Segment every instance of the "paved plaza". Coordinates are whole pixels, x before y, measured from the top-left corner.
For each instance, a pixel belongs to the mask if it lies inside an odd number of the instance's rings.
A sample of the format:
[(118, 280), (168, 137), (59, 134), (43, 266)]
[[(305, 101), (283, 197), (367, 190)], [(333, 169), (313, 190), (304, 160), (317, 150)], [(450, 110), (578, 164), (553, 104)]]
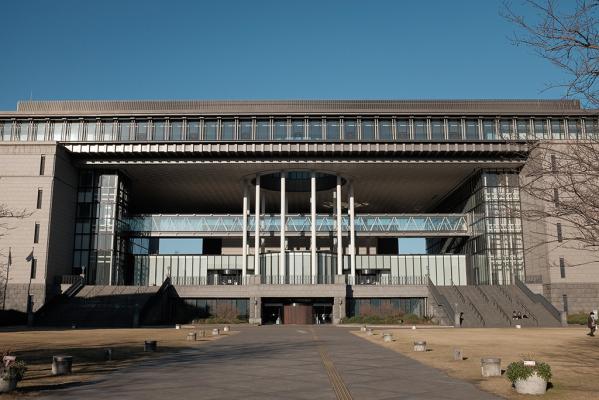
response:
[(381, 399), (498, 399), (468, 383), (451, 378), (440, 372), (387, 349), (350, 334), (350, 329), (330, 326), (273, 326), (253, 327), (239, 327), (241, 333), (191, 350), (142, 362), (135, 366), (99, 378), (96, 382), (43, 393), (41, 398), (84, 399), (88, 400), (113, 398), (132, 399), (239, 399)]

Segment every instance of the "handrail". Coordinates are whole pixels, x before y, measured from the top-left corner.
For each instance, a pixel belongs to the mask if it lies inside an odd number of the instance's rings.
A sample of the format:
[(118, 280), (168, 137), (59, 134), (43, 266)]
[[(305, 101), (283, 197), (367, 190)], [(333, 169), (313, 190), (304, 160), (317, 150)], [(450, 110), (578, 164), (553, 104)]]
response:
[(539, 303), (559, 321), (561, 321), (561, 315), (560, 311), (543, 296), (539, 294), (533, 293), (521, 280), (516, 277), (514, 280), (517, 287), (532, 301), (536, 303)]
[(80, 279), (76, 279), (63, 294), (67, 297), (73, 297), (77, 292), (83, 288), (84, 284), (84, 279), (81, 277), (78, 278)]
[(480, 286), (476, 285), (473, 287), (475, 287), (485, 300), (486, 302), (491, 304), (495, 307), (511, 326), (512, 325), (512, 321), (508, 314), (503, 310), (495, 300), (496, 299), (489, 298), (480, 287)]
[(437, 288), (428, 276), (428, 285), (429, 291), (436, 302), (439, 305), (444, 309), (447, 315), (450, 319), (449, 323), (453, 325), (455, 322), (455, 318), (456, 312), (451, 306), (449, 302), (446, 297), (439, 292)]
[(539, 326), (539, 324), (538, 320), (529, 308), (523, 303), (517, 299), (510, 296), (506, 289), (501, 285), (497, 285), (497, 286), (502, 293), (513, 303), (515, 303), (526, 312), (528, 317), (533, 319), (536, 325)]
[(486, 326), (484, 318), (480, 312), (476, 307), (470, 298), (462, 294), (457, 287), (457, 286), (452, 283), (451, 287), (459, 297), (465, 305), (469, 306), (469, 307), (474, 313), (477, 317), (481, 323), (484, 328), (485, 324)]

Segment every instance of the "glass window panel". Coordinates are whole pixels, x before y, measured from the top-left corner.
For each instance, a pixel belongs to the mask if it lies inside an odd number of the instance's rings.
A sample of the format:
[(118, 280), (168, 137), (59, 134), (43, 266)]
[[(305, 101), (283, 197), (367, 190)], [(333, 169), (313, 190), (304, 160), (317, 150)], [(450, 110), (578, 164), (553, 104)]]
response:
[(447, 129), (448, 127), (448, 140), (461, 140), (462, 138), (461, 120), (457, 119), (450, 119), (446, 122), (448, 122)]
[(568, 122), (568, 135), (570, 139), (576, 139), (580, 137), (581, 131), (581, 123), (580, 119), (569, 119)]
[(366, 119), (368, 120), (362, 120), (362, 140), (366, 141), (370, 141), (375, 140), (375, 121), (370, 119)]
[(68, 125), (68, 131), (67, 140), (73, 141), (77, 141), (80, 140), (81, 132), (81, 122), (77, 121), (78, 122), (70, 122)]
[(86, 136), (86, 140), (89, 141), (95, 141), (97, 138), (96, 132), (97, 130), (97, 122), (95, 121), (87, 121), (86, 123), (85, 121)]
[(440, 119), (432, 119), (431, 122), (431, 136), (433, 140), (444, 140), (444, 120)]
[(240, 123), (240, 133), (239, 138), (242, 140), (252, 140), (252, 129), (253, 125), (252, 120), (241, 120)]
[(18, 140), (23, 141), (27, 141), (28, 137), (30, 122), (28, 121), (24, 121), (19, 123), (18, 128)]
[(11, 121), (5, 121), (2, 125), (1, 127), (2, 131), (2, 140), (7, 141), (11, 140), (12, 132), (12, 128), (13, 122)]
[(63, 122), (54, 122), (52, 125), (52, 140), (59, 141), (63, 139), (64, 132), (65, 128), (65, 123)]
[(105, 121), (102, 123), (103, 133), (103, 139), (104, 141), (108, 141), (113, 140), (114, 128), (114, 122), (112, 121)]
[(225, 120), (223, 121), (222, 122), (222, 133), (221, 138), (224, 140), (234, 140), (235, 138), (235, 121), (233, 120)]
[(466, 139), (473, 140), (478, 140), (479, 138), (479, 131), (478, 120), (466, 120)]
[(397, 139), (401, 141), (402, 140), (409, 140), (410, 138), (409, 125), (409, 120), (403, 119), (397, 119), (396, 122), (396, 129)]
[(191, 120), (193, 121), (188, 121), (187, 126), (187, 140), (200, 140), (200, 121), (195, 121)]
[(414, 140), (427, 140), (427, 121), (425, 120), (420, 119), (416, 119), (413, 121), (414, 127)]
[(392, 121), (387, 119), (379, 119), (378, 123), (379, 131), (379, 139), (382, 140), (392, 140)]
[(599, 137), (599, 123), (597, 119), (585, 119), (585, 129), (586, 137), (590, 139), (595, 139)]
[(544, 120), (535, 119), (534, 122), (534, 127), (535, 137), (538, 139), (548, 138), (548, 132), (547, 127), (546, 120), (542, 119)]
[(278, 119), (274, 121), (274, 139), (277, 140), (286, 140), (287, 138), (287, 120)]
[(339, 140), (340, 136), (340, 124), (338, 120), (329, 120), (329, 118), (326, 122), (326, 139), (329, 140)]
[(205, 130), (205, 139), (208, 140), (217, 140), (218, 135), (218, 131), (219, 121), (217, 120), (206, 120), (204, 124)]
[(256, 123), (256, 139), (259, 140), (270, 140), (270, 120), (257, 120)]
[(166, 122), (161, 120), (156, 120), (154, 121), (153, 122), (153, 139), (161, 141), (161, 140), (165, 140), (166, 130)]
[(174, 121), (170, 121), (170, 140), (179, 141), (183, 139), (183, 121), (180, 121), (176, 120)]
[(323, 135), (322, 134), (322, 120), (318, 119), (320, 120), (309, 120), (308, 125), (309, 134), (309, 138), (315, 140), (322, 140)]
[(305, 124), (304, 120), (293, 120), (292, 123), (292, 130), (291, 134), (293, 140), (303, 140), (305, 137), (305, 129), (304, 131)]
[(135, 139), (144, 141), (148, 140), (149, 122), (147, 121), (139, 121), (136, 128)]
[(559, 139), (563, 138), (564, 134), (564, 125), (563, 120), (558, 120), (554, 119), (552, 120), (551, 121), (551, 130), (552, 138), (555, 139)]
[(347, 140), (357, 140), (358, 138), (358, 129), (357, 120), (353, 119), (346, 119), (343, 121), (344, 139)]
[(118, 135), (120, 140), (125, 141), (133, 140), (133, 130), (132, 123), (129, 121), (120, 121), (119, 124), (119, 135)]
[(501, 119), (500, 122), (500, 128), (501, 138), (504, 139), (509, 139), (513, 138), (513, 120), (511, 119)]
[(484, 120), (483, 123), (483, 131), (484, 139), (487, 140), (496, 140), (497, 138), (496, 125), (495, 120)]
[(517, 129), (517, 134), (518, 138), (523, 140), (530, 136), (530, 121), (527, 119), (519, 119), (518, 118), (516, 127)]

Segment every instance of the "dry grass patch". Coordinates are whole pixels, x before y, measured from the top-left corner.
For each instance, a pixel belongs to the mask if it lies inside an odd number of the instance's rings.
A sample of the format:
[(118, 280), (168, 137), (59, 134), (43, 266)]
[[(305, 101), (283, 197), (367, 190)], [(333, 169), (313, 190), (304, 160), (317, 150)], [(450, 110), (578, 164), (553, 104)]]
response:
[[(599, 388), (599, 337), (588, 337), (586, 328), (528, 328), (522, 329), (506, 328), (502, 329), (392, 329), (376, 330), (372, 337), (358, 331), (356, 334), (378, 344), (392, 349), (432, 367), (443, 370), (451, 376), (468, 381), (477, 385), (482, 389), (510, 399), (528, 399), (532, 397), (517, 394), (505, 376), (493, 378), (485, 378), (481, 377), (480, 357), (500, 357), (502, 369), (506, 369), (508, 364), (522, 359), (524, 355), (531, 355), (534, 359), (547, 362), (551, 367), (553, 372), (552, 387), (543, 398), (548, 399), (566, 399), (570, 400), (596, 398)], [(429, 352), (413, 352), (413, 340), (426, 340)], [(453, 348), (461, 348), (466, 359), (462, 361), (453, 361)], [(394, 341), (390, 343), (383, 343), (382, 332), (392, 332)]]
[[(218, 336), (211, 336), (212, 326), (203, 326), (196, 329), (152, 328), (128, 329), (91, 329), (0, 331), (0, 350), (10, 350), (17, 358), (26, 362), (28, 370), (23, 381), (19, 382), (17, 392), (9, 395), (0, 395), (1, 400), (34, 396), (42, 390), (85, 384), (96, 379), (102, 374), (135, 364), (146, 359), (199, 346), (239, 332), (223, 332)], [(51, 376), (52, 355), (73, 355), (73, 374), (66, 376)], [(158, 344), (157, 353), (144, 352), (144, 340), (156, 340)], [(206, 337), (197, 337), (197, 341), (187, 341), (186, 337), (188, 332), (198, 332), (202, 330), (206, 330)], [(112, 349), (112, 361), (105, 361), (105, 352), (108, 348)]]

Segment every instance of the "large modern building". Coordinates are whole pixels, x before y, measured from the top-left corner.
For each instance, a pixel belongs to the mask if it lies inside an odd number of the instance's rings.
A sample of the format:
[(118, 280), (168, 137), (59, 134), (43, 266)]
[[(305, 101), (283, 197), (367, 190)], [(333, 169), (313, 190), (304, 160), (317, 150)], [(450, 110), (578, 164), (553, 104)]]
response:
[[(599, 296), (599, 268), (583, 253), (565, 249), (543, 238), (557, 229), (551, 221), (529, 223), (518, 213), (527, 200), (520, 198), (519, 175), (527, 162), (530, 142), (581, 139), (599, 134), (598, 111), (583, 109), (577, 101), (506, 100), (460, 101), (23, 101), (12, 111), (0, 112), (0, 203), (13, 211), (25, 210), (23, 219), (2, 218), (1, 222), (11, 228), (0, 233), (0, 249), (5, 275), (3, 309), (45, 311), (64, 322), (79, 318), (112, 320), (131, 312), (136, 321), (185, 320), (212, 315), (234, 315), (255, 322), (336, 322), (347, 316), (398, 312), (425, 315), (451, 322), (461, 311), (472, 326), (511, 324), (511, 310), (522, 310), (530, 315), (532, 323), (551, 325), (559, 322), (559, 311), (596, 309)], [(419, 238), (424, 245), (418, 255), (404, 247), (405, 238)]]

